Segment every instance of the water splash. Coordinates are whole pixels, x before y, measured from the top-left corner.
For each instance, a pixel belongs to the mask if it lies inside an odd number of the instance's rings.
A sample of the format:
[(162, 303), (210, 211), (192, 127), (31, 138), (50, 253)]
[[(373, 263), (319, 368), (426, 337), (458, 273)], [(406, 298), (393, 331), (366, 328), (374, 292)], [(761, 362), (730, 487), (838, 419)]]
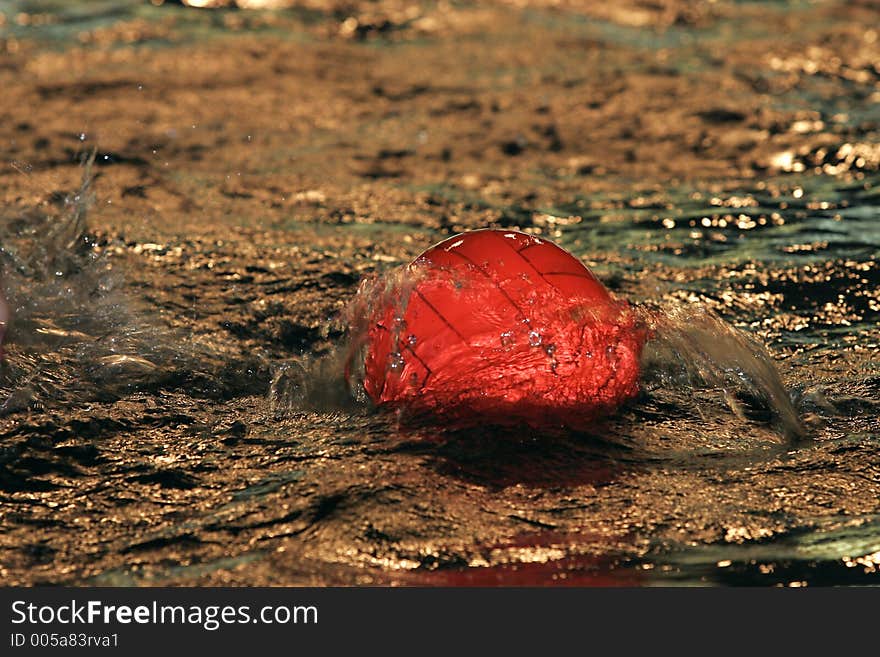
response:
[(753, 420), (756, 413), (765, 411), (783, 439), (794, 440), (805, 437), (806, 431), (772, 358), (765, 347), (745, 333), (727, 323), (708, 309), (700, 305), (671, 302), (660, 305), (640, 307), (639, 313), (651, 336), (643, 353), (642, 386), (650, 394), (663, 396), (679, 405), (695, 406), (706, 413), (712, 397), (705, 394), (712, 391), (742, 423)]
[(268, 396), (271, 411), (277, 416), (300, 411), (313, 412), (352, 411), (359, 407), (360, 403), (350, 390), (343, 375), (347, 357), (347, 346), (338, 344), (323, 354), (307, 354), (275, 365)]
[[(364, 367), (367, 336), (371, 326), (381, 318), (386, 308), (391, 304), (399, 309), (393, 328), (397, 342), (405, 333), (406, 327), (402, 319), (409, 296), (419, 279), (419, 271), (399, 266), (380, 275), (376, 274), (362, 278), (355, 296), (345, 309), (328, 323), (325, 331), (337, 330), (345, 335), (344, 339), (323, 353), (305, 354), (275, 365), (269, 393), (270, 408), (277, 415), (305, 411), (325, 411), (364, 409), (369, 407), (369, 398), (364, 389)], [(417, 336), (407, 335), (407, 343), (414, 344), (418, 340)], [(389, 360), (388, 367), (393, 368), (395, 364)]]
[(6, 327), (5, 358), (0, 361), (0, 415), (29, 409), (70, 407), (92, 400), (113, 400), (139, 390), (185, 385), (193, 392), (207, 393), (240, 383), (223, 380), (221, 373), (237, 365), (205, 345), (181, 335), (155, 320), (155, 310), (138, 301), (125, 289), (122, 263), (109, 255), (107, 246), (88, 231), (87, 216), (94, 202), (92, 156), (84, 163), (81, 186), (52, 206), (4, 210), (0, 215), (0, 331)]

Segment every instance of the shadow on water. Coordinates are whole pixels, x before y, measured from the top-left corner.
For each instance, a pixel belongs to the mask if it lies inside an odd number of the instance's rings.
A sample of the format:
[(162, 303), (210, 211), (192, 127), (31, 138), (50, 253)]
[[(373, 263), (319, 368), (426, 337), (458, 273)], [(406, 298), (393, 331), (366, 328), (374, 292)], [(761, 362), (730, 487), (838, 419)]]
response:
[(620, 473), (636, 469), (643, 465), (638, 456), (624, 444), (616, 444), (598, 435), (588, 435), (581, 432), (570, 432), (542, 435), (524, 426), (521, 430), (504, 427), (487, 426), (477, 429), (458, 429), (443, 433), (432, 427), (415, 428), (403, 427), (399, 430), (413, 441), (412, 445), (426, 456), (426, 465), (442, 475), (494, 490), (520, 485), (535, 489), (606, 485), (615, 479)]

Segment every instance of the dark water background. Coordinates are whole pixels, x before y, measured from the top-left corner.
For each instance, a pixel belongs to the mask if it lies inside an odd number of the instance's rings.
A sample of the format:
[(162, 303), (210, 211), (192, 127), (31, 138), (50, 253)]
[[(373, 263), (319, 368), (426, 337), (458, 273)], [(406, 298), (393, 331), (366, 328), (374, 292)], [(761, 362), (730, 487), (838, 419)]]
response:
[[(331, 192), (303, 192), (304, 204), (270, 215), (248, 183), (212, 192), (206, 180), (256, 174), (303, 175), (271, 164), (273, 143), (264, 144), (263, 157), (206, 173), (171, 136), (159, 154), (135, 139), (116, 149), (117, 129), (70, 119), (63, 154), (66, 183), (49, 189), (40, 174), (59, 137), (32, 151), (10, 136), (12, 180), (0, 216), (4, 290), (15, 313), (0, 379), (1, 576), (13, 583), (675, 584), (766, 585), (874, 584), (880, 557), (880, 211), (880, 67), (865, 4), (728, 2), (719, 18), (672, 21), (657, 28), (528, 6), (516, 23), (524, 34), (577, 35), (614, 53), (608, 78), (694, 77), (719, 65), (705, 54), (749, 42), (759, 61), (731, 66), (729, 77), (750, 80), (760, 96), (760, 112), (734, 97), (702, 95), (705, 130), (695, 138), (694, 154), (732, 139), (728, 171), (664, 171), (678, 156), (656, 141), (640, 152), (638, 131), (614, 139), (631, 144), (619, 162), (599, 144), (586, 161), (555, 168), (540, 160), (500, 175), (497, 193), (484, 184), (508, 160), (488, 160), (444, 179), (387, 170), (409, 155), (383, 155), (352, 184), (332, 170), (354, 144), (386, 145), (395, 130), (423, 139), (404, 113), (392, 127), (366, 121), (344, 139), (302, 138), (295, 159), (320, 158), (340, 188), (369, 182), (374, 207), (347, 213)], [(541, 436), (528, 431), (443, 432), (440, 426), (407, 427), (341, 395), (337, 351), (345, 336), (336, 315), (354, 296), (359, 274), (387, 270), (452, 232), (489, 225), (517, 227), (549, 237), (585, 260), (608, 287), (663, 323), (662, 337), (650, 347), (642, 395), (590, 435)], [(80, 36), (133, 23), (139, 54), (201, 48), (231, 38), (318, 43), (325, 24), (344, 25), (348, 14), (337, 6), (275, 13), (209, 12), (138, 2), (20, 2), (0, 2), (4, 43), (39, 53), (98, 46)], [(143, 179), (130, 197), (148, 198), (169, 180), (143, 173), (159, 165), (194, 202), (155, 212), (165, 217), (122, 229), (107, 205), (113, 172), (136, 157)], [(789, 18), (807, 43), (851, 33), (863, 39), (836, 62), (806, 50), (767, 65), (775, 35), (767, 19)], [(747, 364), (764, 355), (763, 344), (778, 369), (804, 435), (793, 436), (764, 378)], [(386, 56), (410, 27), (361, 17), (362, 47)], [(529, 158), (537, 137), (511, 134), (497, 157)], [(738, 135), (740, 122), (771, 115), (763, 136)], [(829, 29), (812, 4), (846, 9)], [(430, 51), (443, 38), (419, 31), (410, 41)], [(235, 215), (233, 228), (207, 225), (213, 212)], [(117, 91), (120, 102), (140, 103), (134, 83)], [(562, 55), (546, 66), (562, 80), (569, 73)], [(422, 216), (398, 199), (427, 198)], [(101, 47), (124, 50), (125, 37), (113, 37)], [(247, 303), (255, 308), (238, 317), (229, 307)], [(597, 187), (577, 182), (584, 176), (603, 180)], [(26, 106), (10, 111), (26, 121)]]

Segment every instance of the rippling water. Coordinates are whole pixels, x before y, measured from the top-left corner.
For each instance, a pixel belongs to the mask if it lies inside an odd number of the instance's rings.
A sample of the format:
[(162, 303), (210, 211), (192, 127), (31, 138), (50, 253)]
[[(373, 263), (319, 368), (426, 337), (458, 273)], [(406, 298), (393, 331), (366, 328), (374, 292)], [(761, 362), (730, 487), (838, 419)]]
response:
[[(216, 173), (197, 169), (205, 149), (177, 147), (177, 135), (134, 137), (115, 150), (87, 139), (68, 147), (67, 162), (81, 183), (45, 189), (43, 150), (13, 163), (29, 180), (0, 207), (2, 286), (11, 314), (0, 375), (0, 500), (4, 526), (2, 571), (12, 582), (124, 583), (683, 584), (872, 584), (880, 561), (880, 297), (877, 122), (878, 69), (853, 61), (816, 73), (792, 55), (753, 84), (781, 84), (797, 71), (797, 84), (767, 92), (767, 112), (809, 107), (793, 134), (823, 131), (823, 141), (755, 155), (744, 176), (688, 178), (603, 172), (604, 161), (516, 169), (510, 189), (490, 177), (539, 139), (504, 142), (497, 156), (469, 163), (478, 173), (432, 181), (410, 180), (387, 164), (413, 156), (386, 147), (378, 165), (353, 157), (357, 180), (339, 187), (368, 186), (365, 197), (336, 199), (307, 188), (270, 223), (259, 180), (235, 188), (233, 169), (216, 175), (226, 186), (196, 192)], [(449, 429), (437, 422), (410, 426), (353, 394), (343, 376), (349, 349), (345, 308), (355, 303), (360, 273), (393, 276), (394, 267), (450, 233), (491, 224), (545, 235), (584, 260), (614, 293), (630, 300), (653, 335), (645, 351), (640, 395), (592, 431), (550, 436), (511, 428)], [(71, 3), (2, 2), (4, 43), (57, 51), (106, 38), (126, 20), (139, 48), (206, 47), (240, 21), (261, 37), (310, 42), (341, 31), (334, 13), (198, 12), (137, 2)], [(754, 14), (731, 12), (705, 27), (698, 19), (657, 31), (530, 8), (521, 28), (560, 35), (579, 47), (593, 40), (628, 53), (614, 73), (667, 77), (709, 70), (692, 37), (732, 47), (737, 38), (770, 39)], [(118, 186), (117, 205), (162, 192), (159, 215), (175, 214), (187, 229), (141, 223), (134, 238), (112, 223), (105, 199)], [(292, 178), (341, 155), (350, 143), (321, 135), (292, 154)], [(223, 207), (219, 196), (239, 204), (236, 229), (210, 232), (200, 213)], [(729, 108), (704, 118), (712, 127), (693, 147), (695, 153), (741, 119)], [(404, 27), (364, 28), (364, 49), (384, 53)], [(368, 90), (392, 109), (369, 129), (394, 119), (395, 93), (371, 81)], [(247, 166), (272, 170), (283, 158), (271, 143)], [(428, 199), (412, 216), (381, 196)], [(579, 189), (576, 175), (612, 180), (601, 189)], [(798, 18), (805, 9), (793, 6), (760, 10)], [(135, 180), (113, 172), (128, 165), (148, 173)], [(119, 94), (134, 94), (138, 79), (125, 77)], [(548, 191), (533, 198), (515, 195), (522, 187)], [(168, 209), (171, 200), (188, 194), (197, 200)], [(46, 103), (58, 91), (42, 82)], [(645, 54), (663, 52), (662, 66)]]

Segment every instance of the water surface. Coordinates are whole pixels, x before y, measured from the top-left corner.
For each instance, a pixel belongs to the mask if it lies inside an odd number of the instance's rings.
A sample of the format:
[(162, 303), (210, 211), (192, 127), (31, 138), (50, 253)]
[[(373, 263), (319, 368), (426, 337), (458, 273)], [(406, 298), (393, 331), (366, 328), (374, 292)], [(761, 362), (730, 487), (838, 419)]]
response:
[[(586, 3), (559, 8), (488, 3), (418, 4), (410, 15), (387, 3), (311, 3), (312, 9), (275, 12), (205, 11), (137, 2), (21, 2), (0, 2), (0, 85), (9, 100), (0, 110), (4, 168), (0, 172), (0, 262), (12, 316), (0, 380), (0, 578), (11, 584), (638, 584), (797, 585), (874, 584), (880, 550), (880, 386), (878, 133), (880, 77), (876, 8), (849, 3), (671, 3), (664, 11), (631, 3)], [(439, 423), (408, 426), (349, 397), (339, 375), (345, 310), (362, 275), (382, 274), (452, 233), (489, 226), (514, 227), (547, 237), (569, 249), (662, 330), (648, 353), (642, 394), (595, 430), (549, 435), (525, 430), (446, 431)]]

